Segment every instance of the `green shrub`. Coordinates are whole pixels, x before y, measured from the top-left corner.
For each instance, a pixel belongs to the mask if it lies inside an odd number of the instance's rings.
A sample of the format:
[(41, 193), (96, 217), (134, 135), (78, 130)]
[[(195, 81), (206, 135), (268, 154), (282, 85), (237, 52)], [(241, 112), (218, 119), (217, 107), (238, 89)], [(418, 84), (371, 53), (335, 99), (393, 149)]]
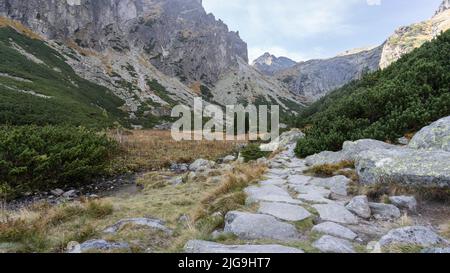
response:
[(265, 152), (260, 150), (259, 144), (252, 143), (252, 144), (247, 145), (241, 152), (241, 154), (246, 162), (253, 161), (251, 160), (256, 160), (260, 158), (266, 157), (270, 155), (270, 152)]
[(444, 116), (450, 115), (450, 31), (447, 31), (432, 41), (415, 50), (387, 68), (364, 76), (362, 80), (353, 82), (344, 87), (333, 92), (303, 111), (297, 121), (296, 127), (305, 128), (306, 137), (298, 142), (296, 152), (298, 156), (303, 157), (326, 150), (334, 151), (341, 150), (343, 142), (367, 138), (385, 141), (394, 141), (407, 133), (414, 132)]
[(11, 199), (26, 192), (40, 190), (49, 190), (57, 187), (78, 186), (91, 181), (94, 177), (106, 174), (111, 160), (118, 149), (115, 143), (103, 135), (98, 134), (93, 131), (83, 128), (64, 126), (59, 127), (51, 126), (40, 127), (36, 126), (22, 126), (18, 127), (6, 126), (0, 126), (0, 188), (3, 194), (8, 194)]

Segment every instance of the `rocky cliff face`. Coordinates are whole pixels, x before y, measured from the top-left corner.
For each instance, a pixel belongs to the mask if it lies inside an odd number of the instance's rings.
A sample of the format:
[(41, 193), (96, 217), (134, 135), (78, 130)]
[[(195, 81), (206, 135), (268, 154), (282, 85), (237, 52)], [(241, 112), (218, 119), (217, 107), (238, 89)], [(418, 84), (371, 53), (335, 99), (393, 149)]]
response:
[[(141, 114), (164, 115), (170, 114), (169, 106), (176, 102), (191, 103), (194, 97), (200, 95), (212, 102), (229, 101), (230, 91), (216, 88), (217, 84), (232, 75), (236, 75), (242, 68), (249, 69), (246, 43), (241, 40), (238, 33), (229, 31), (226, 25), (211, 14), (207, 14), (203, 8), (200, 0), (66, 0), (62, 1), (44, 0), (5, 0), (0, 2), (0, 16), (29, 28), (60, 53), (65, 56), (67, 61), (81, 77), (105, 86), (126, 102), (124, 109), (129, 112), (132, 119)], [(251, 86), (258, 86), (258, 92), (266, 96), (283, 96), (293, 101), (300, 100), (279, 85), (275, 90), (259, 83), (267, 81), (263, 74), (251, 73), (255, 78), (247, 78)], [(239, 100), (252, 101), (254, 94), (249, 89), (239, 89)]]
[(444, 0), (434, 16), (429, 20), (408, 26), (401, 27), (388, 39), (383, 48), (383, 53), (380, 62), (380, 67), (385, 68), (397, 60), (402, 56), (421, 46), (426, 42), (431, 40), (444, 31), (450, 29), (450, 0)]
[(269, 53), (265, 53), (265, 54), (261, 56), (254, 61), (253, 60), (252, 66), (263, 74), (271, 76), (280, 71), (295, 66), (296, 62), (288, 58), (284, 57), (277, 57)]
[(334, 58), (321, 60), (312, 60), (305, 62), (299, 63), (293, 67), (279, 72), (275, 74), (278, 79), (288, 86), (289, 90), (307, 98), (313, 101), (325, 96), (328, 92), (341, 87), (349, 82), (360, 78), (365, 73), (377, 70), (382, 52), (381, 46), (370, 50), (364, 50), (360, 52), (356, 51), (350, 51)]

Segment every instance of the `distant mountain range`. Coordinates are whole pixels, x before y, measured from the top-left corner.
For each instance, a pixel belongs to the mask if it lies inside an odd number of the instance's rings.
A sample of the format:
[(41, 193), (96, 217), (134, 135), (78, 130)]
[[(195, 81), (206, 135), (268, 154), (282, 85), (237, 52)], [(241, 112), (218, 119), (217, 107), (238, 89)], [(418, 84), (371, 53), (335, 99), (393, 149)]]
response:
[(381, 68), (385, 68), (397, 60), (402, 56), (421, 46), (427, 41), (431, 40), (442, 32), (450, 29), (450, 0), (444, 0), (432, 18), (423, 22), (400, 28), (390, 37), (386, 41), (383, 45), (377, 47), (349, 50), (331, 59), (323, 59), (306, 61), (293, 65), (287, 62), (283, 62), (288, 58), (282, 57), (278, 58), (267, 53), (255, 60), (253, 66), (265, 75), (273, 76), (281, 82), (292, 92), (298, 95), (305, 97), (310, 101), (315, 101), (322, 97), (331, 91), (341, 87), (349, 82), (360, 78), (365, 73), (372, 72)]

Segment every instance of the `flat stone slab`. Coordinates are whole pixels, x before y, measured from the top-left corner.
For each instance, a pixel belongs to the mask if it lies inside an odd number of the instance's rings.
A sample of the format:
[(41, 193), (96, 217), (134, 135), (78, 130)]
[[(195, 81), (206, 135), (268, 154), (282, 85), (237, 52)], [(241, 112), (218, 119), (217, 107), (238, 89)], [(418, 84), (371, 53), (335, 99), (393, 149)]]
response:
[(325, 235), (317, 241), (313, 243), (313, 247), (316, 248), (322, 252), (327, 253), (355, 253), (355, 251), (352, 245), (349, 241), (331, 236), (327, 235)]
[(347, 196), (348, 194), (348, 186), (351, 181), (351, 180), (346, 177), (341, 175), (342, 176), (337, 176), (329, 178), (314, 178), (310, 183), (314, 185), (318, 185), (326, 188), (330, 190), (331, 190), (332, 193), (343, 196)]
[(286, 190), (274, 185), (266, 185), (262, 186), (255, 186), (249, 187), (244, 190), (248, 197), (246, 202), (249, 204), (257, 203), (262, 201), (273, 202), (278, 202), (294, 204), (299, 204), (303, 203), (299, 200), (293, 199)]
[(313, 209), (314, 207), (318, 212), (320, 216), (320, 218), (324, 221), (328, 221), (343, 224), (356, 224), (358, 223), (358, 219), (342, 205), (336, 204), (323, 204), (321, 205), (313, 205)]
[(376, 203), (369, 203), (369, 206), (371, 210), (374, 217), (381, 220), (386, 220), (397, 219), (401, 217), (401, 211), (395, 206), (390, 204)]
[(354, 240), (358, 237), (356, 233), (355, 233), (351, 230), (347, 228), (332, 222), (327, 222), (319, 224), (313, 227), (312, 231), (336, 237), (353, 241)]
[(305, 253), (301, 250), (296, 248), (288, 247), (280, 245), (225, 245), (206, 241), (192, 240), (185, 245), (184, 249), (186, 253), (201, 253), (205, 254), (212, 253), (220, 253), (229, 254), (236, 253), (234, 254), (246, 253), (253, 254), (265, 253), (269, 254), (284, 253)]
[(414, 226), (410, 227), (406, 227), (392, 230), (389, 233), (382, 237), (379, 243), (381, 247), (388, 247), (394, 245), (412, 245), (424, 247), (431, 247), (438, 246), (443, 244), (447, 246), (449, 242), (440, 236), (430, 229), (426, 227), (420, 226)]
[(281, 203), (276, 203), (262, 202), (258, 211), (258, 213), (270, 215), (282, 220), (289, 221), (301, 221), (306, 219), (312, 216), (307, 210), (300, 206)]
[(312, 179), (312, 177), (303, 175), (292, 175), (288, 177), (288, 183), (294, 185), (305, 185), (309, 183)]
[(69, 253), (87, 253), (104, 252), (108, 252), (127, 253), (131, 252), (130, 246), (126, 243), (116, 243), (110, 242), (103, 240), (91, 240), (85, 242), (81, 244), (75, 244), (69, 247), (68, 252)]
[(288, 182), (284, 179), (278, 178), (272, 178), (274, 179), (270, 179), (262, 181), (259, 184), (262, 186), (273, 185), (277, 186), (281, 186), (287, 183)]
[(267, 174), (270, 175), (280, 175), (278, 176), (288, 175), (290, 174), (290, 170), (285, 168), (272, 168), (271, 170), (270, 168)]
[(121, 220), (112, 226), (104, 230), (105, 233), (112, 233), (110, 234), (116, 233), (120, 230), (127, 225), (132, 224), (130, 225), (141, 226), (146, 227), (152, 229), (160, 230), (168, 234), (172, 234), (172, 230), (171, 230), (165, 226), (165, 222), (159, 219), (143, 218), (132, 218), (130, 219), (125, 219)]
[(294, 241), (299, 240), (300, 236), (296, 228), (292, 225), (278, 220), (273, 216), (232, 211), (234, 212), (228, 212), (225, 218), (225, 225), (224, 232), (236, 235), (239, 239), (249, 240), (268, 239), (284, 241)]

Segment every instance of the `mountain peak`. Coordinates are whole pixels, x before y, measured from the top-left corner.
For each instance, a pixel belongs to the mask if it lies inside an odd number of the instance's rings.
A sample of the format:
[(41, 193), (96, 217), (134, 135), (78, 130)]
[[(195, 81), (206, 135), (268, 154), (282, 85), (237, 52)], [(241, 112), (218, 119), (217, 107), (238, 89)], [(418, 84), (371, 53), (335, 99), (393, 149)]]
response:
[(262, 73), (268, 75), (272, 75), (280, 71), (291, 67), (295, 65), (297, 63), (296, 62), (286, 57), (277, 57), (273, 55), (268, 52), (267, 52), (260, 56), (260, 57), (253, 61), (252, 66)]
[(450, 0), (443, 0), (442, 4), (440, 6), (436, 12), (436, 15), (441, 13), (449, 9), (450, 9)]

